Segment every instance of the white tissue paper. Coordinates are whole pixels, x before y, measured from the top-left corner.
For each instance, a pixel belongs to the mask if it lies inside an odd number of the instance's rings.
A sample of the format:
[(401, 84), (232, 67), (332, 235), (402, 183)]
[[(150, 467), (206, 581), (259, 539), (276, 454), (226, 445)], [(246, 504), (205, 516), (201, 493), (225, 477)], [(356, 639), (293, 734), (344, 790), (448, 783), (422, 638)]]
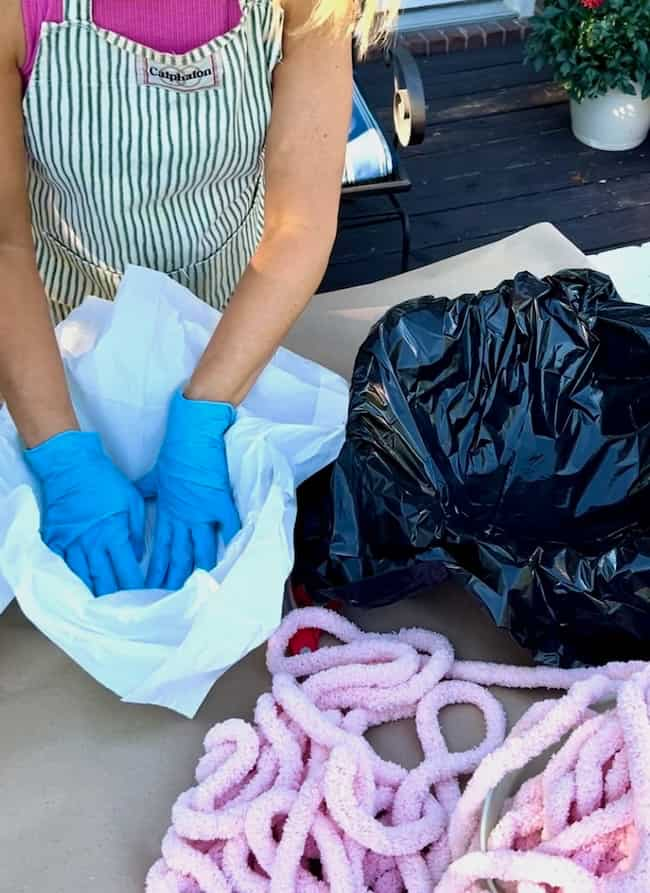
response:
[[(296, 486), (335, 459), (343, 443), (347, 406), (347, 385), (336, 374), (281, 348), (240, 409), (237, 422), (227, 436), (229, 467), (243, 528), (210, 574), (197, 570), (180, 591), (121, 592), (98, 599), (40, 539), (38, 502), (15, 429), (6, 410), (0, 414), (0, 613), (15, 597), (24, 613), (47, 636), (96, 679), (126, 701), (162, 705), (190, 717), (195, 714), (214, 682), (231, 666), (266, 640), (280, 622), (285, 583), (292, 567)], [(220, 316), (165, 275), (132, 266), (125, 274), (115, 303), (90, 297), (56, 330), (73, 398), (83, 429), (98, 431), (109, 455), (131, 479), (137, 479), (152, 466), (162, 441), (168, 403), (174, 391), (189, 378)]]

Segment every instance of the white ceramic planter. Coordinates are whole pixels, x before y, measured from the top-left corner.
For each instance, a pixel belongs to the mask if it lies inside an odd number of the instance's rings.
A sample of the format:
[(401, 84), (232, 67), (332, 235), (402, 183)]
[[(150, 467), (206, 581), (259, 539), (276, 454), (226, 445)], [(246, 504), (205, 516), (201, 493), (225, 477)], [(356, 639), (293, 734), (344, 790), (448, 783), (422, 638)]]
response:
[(650, 99), (642, 100), (639, 89), (636, 96), (625, 94), (617, 90), (612, 90), (603, 96), (581, 102), (571, 101), (572, 128), (577, 139), (590, 147), (607, 151), (622, 151), (635, 148), (642, 144), (650, 131)]

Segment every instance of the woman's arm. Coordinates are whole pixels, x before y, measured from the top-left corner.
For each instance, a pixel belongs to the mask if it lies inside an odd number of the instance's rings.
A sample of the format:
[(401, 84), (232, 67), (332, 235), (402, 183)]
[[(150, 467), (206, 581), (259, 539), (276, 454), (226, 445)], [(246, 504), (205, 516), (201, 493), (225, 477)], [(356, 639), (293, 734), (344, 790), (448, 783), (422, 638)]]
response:
[(310, 0), (286, 0), (284, 59), (274, 74), (273, 105), (266, 152), (265, 226), (262, 239), (185, 393), (189, 398), (234, 403), (241, 402), (315, 292), (324, 274), (335, 237), (345, 151), (351, 111), (352, 82), (350, 37), (329, 34), (320, 29), (291, 34), (310, 17)]
[(37, 271), (26, 188), (26, 168), (21, 107), (22, 90), (19, 66), (24, 42), (19, 2), (10, 2), (0, 25), (0, 391), (27, 446), (31, 447), (62, 431), (78, 428), (72, 407), (41, 281)]

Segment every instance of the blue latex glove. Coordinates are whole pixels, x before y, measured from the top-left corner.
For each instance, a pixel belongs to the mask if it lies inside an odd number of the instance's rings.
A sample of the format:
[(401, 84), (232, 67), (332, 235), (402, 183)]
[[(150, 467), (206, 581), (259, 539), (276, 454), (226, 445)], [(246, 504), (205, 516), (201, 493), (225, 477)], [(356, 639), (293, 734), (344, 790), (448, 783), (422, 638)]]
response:
[(171, 400), (165, 437), (156, 465), (137, 485), (145, 497), (157, 497), (158, 502), (153, 552), (146, 583), (151, 588), (179, 589), (196, 568), (212, 570), (217, 564), (217, 540), (219, 529), (226, 545), (241, 527), (230, 484), (224, 436), (236, 419), (235, 409), (229, 404), (186, 399), (180, 391)]
[(120, 590), (144, 588), (143, 575), (138, 565), (143, 553), (144, 503), (137, 489), (114, 465), (105, 454), (97, 434), (69, 431), (58, 435), (24, 453), (25, 460), (41, 484), (41, 534), (45, 543), (66, 561), (71, 570), (86, 583), (97, 597)]

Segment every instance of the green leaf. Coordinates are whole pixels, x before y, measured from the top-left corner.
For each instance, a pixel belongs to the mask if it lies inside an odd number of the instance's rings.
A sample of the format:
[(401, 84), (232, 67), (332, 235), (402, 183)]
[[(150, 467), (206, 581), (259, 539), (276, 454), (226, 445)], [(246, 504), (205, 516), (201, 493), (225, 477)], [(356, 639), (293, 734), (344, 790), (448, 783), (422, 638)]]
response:
[(532, 33), (527, 45), (526, 58), (538, 71), (547, 63), (561, 80), (569, 81), (572, 95), (601, 95), (613, 87), (630, 90), (630, 82), (637, 81), (645, 91), (650, 78), (650, 0), (608, 0), (597, 10), (588, 10), (582, 7), (579, 0), (547, 0), (546, 10), (532, 19)]

